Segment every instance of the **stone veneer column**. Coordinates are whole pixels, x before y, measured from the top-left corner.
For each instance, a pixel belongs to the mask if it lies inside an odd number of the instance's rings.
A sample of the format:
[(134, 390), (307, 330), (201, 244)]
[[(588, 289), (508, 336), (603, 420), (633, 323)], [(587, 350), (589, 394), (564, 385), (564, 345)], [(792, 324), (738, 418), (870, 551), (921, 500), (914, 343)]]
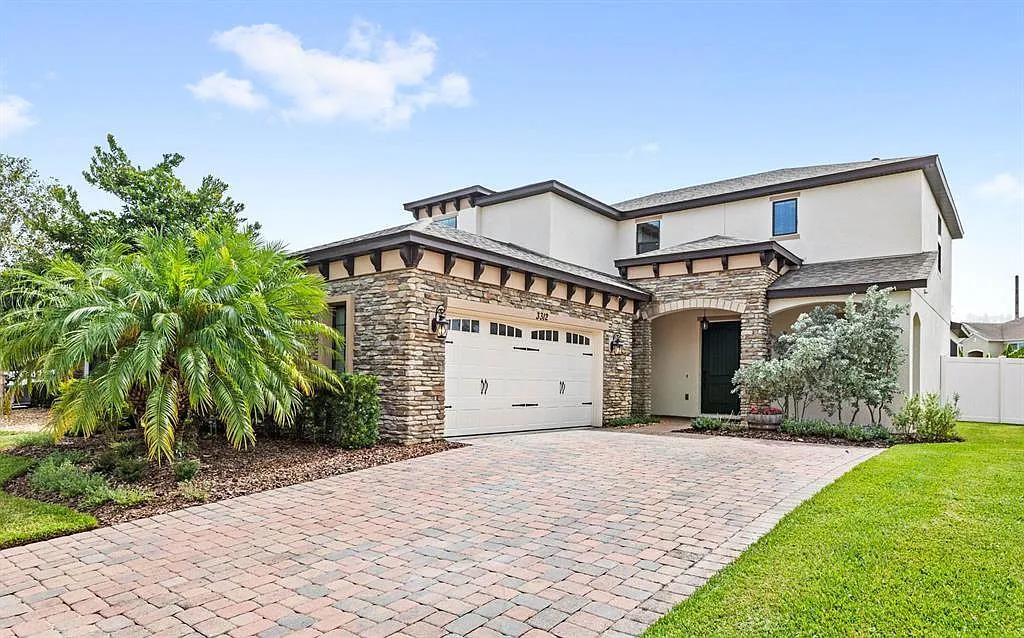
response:
[[(740, 340), (740, 369), (754, 362), (768, 359), (770, 352), (770, 339), (771, 321), (768, 310), (767, 287), (777, 276), (769, 271), (764, 271), (765, 279), (764, 286), (747, 294), (745, 310), (741, 315)], [(740, 393), (740, 415), (746, 415), (750, 406), (749, 402), (745, 395)]]
[(652, 346), (652, 328), (650, 319), (640, 318), (633, 321), (633, 360), (632, 381), (633, 385), (632, 400), (632, 414), (641, 416), (651, 414), (652, 408), (652, 359), (653, 355)]

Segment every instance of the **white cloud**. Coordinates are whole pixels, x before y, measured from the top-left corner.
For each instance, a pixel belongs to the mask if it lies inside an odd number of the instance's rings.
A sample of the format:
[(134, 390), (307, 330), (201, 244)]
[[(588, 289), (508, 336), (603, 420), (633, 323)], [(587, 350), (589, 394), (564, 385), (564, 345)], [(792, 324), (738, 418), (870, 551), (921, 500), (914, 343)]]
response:
[(273, 24), (241, 26), (214, 35), (212, 40), (217, 46), (238, 56), (244, 66), (289, 101), (283, 113), (289, 118), (327, 121), (336, 119), (369, 122), (388, 127), (406, 124), (415, 112), (437, 105), (464, 107), (472, 102), (469, 80), (463, 75), (450, 73), (437, 80), (433, 78), (438, 47), (433, 39), (416, 32), (404, 44), (383, 36), (379, 27), (364, 21), (355, 21), (350, 27), (344, 49), (338, 53), (305, 47), (297, 36)]
[(1004, 172), (996, 175), (979, 185), (976, 190), (979, 195), (993, 199), (1012, 201), (1024, 200), (1024, 183), (1019, 176)]
[(21, 132), (34, 125), (37, 121), (28, 114), (31, 107), (31, 103), (17, 95), (10, 94), (0, 98), (0, 139), (4, 139)]
[(649, 155), (658, 153), (660, 150), (660, 144), (656, 142), (650, 142), (642, 144), (629, 148), (624, 154), (625, 159), (631, 159), (636, 156), (641, 155)]
[(222, 71), (203, 78), (194, 85), (185, 85), (194, 96), (203, 101), (217, 101), (248, 110), (254, 110), (262, 108), (268, 104), (265, 97), (255, 92), (252, 84), (249, 80), (233, 78)]

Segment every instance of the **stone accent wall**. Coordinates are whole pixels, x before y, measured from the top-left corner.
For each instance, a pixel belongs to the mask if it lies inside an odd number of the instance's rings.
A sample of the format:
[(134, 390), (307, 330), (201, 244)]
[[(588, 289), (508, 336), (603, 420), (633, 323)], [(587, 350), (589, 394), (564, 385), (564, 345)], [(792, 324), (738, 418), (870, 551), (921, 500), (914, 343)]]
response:
[[(408, 443), (436, 439), (444, 434), (444, 343), (430, 333), (429, 324), (435, 308), (451, 297), (521, 309), (534, 309), (608, 323), (603, 345), (604, 378), (603, 389), (603, 416), (605, 420), (631, 414), (633, 401), (633, 318), (630, 314), (584, 305), (542, 295), (455, 278), (418, 269), (406, 269), (327, 282), (329, 294), (351, 294), (354, 298), (353, 366), (356, 372), (374, 374), (381, 378), (382, 410), (382, 432), (386, 438)], [(612, 355), (609, 344), (614, 333), (622, 343), (622, 351)]]
[[(768, 313), (767, 287), (781, 275), (768, 267), (758, 267), (739, 270), (718, 271), (696, 274), (645, 279), (634, 282), (653, 293), (653, 300), (641, 310), (641, 316), (653, 316), (666, 310), (679, 310), (683, 305), (694, 308), (715, 308), (739, 313), (741, 325), (740, 344), (740, 367), (755, 361), (766, 359), (770, 351), (770, 319)], [(651, 348), (635, 350), (634, 365), (635, 370), (651, 370), (654, 343)], [(653, 397), (648, 373), (648, 383), (637, 386), (634, 396), (634, 405), (651, 405)], [(633, 332), (650, 334), (650, 321), (645, 319), (637, 323), (647, 323), (645, 327), (638, 326)], [(745, 414), (748, 408), (747, 399), (741, 395), (740, 408), (741, 414)]]
[(644, 319), (636, 319), (633, 324), (633, 364), (632, 410), (633, 414), (643, 416), (651, 413), (653, 397), (652, 392), (652, 364), (653, 358), (651, 321)]

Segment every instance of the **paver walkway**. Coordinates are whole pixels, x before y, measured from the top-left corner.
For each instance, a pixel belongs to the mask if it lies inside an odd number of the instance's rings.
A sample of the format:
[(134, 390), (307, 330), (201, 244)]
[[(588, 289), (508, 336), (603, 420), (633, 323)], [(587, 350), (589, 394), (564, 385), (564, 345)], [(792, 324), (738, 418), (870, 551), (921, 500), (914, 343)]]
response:
[(0, 552), (0, 636), (86, 635), (381, 636), (548, 636), (570, 637), (635, 635), (771, 528), (786, 512), (877, 450), (684, 435), (652, 436), (624, 432), (572, 431), (474, 440), (471, 447), (207, 505)]

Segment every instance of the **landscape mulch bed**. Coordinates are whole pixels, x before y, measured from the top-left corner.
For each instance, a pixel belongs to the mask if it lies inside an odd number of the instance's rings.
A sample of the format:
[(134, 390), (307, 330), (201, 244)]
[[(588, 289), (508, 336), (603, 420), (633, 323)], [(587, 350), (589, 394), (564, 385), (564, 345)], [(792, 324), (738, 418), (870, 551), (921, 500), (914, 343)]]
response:
[[(207, 503), (364, 469), (462, 447), (462, 443), (440, 441), (410, 445), (382, 444), (359, 450), (347, 450), (299, 441), (259, 437), (257, 446), (248, 450), (235, 450), (221, 438), (200, 438), (197, 457), (202, 465), (193, 482), (208, 493)], [(154, 496), (146, 503), (131, 507), (107, 504), (91, 510), (77, 508), (77, 503), (46, 493), (38, 492), (29, 487), (27, 475), (11, 480), (3, 489), (8, 493), (37, 500), (62, 504), (93, 514), (102, 526), (137, 519), (201, 504), (186, 498), (180, 493), (171, 466), (166, 462), (161, 465), (151, 464), (144, 478), (132, 485), (152, 492)], [(89, 439), (66, 438), (55, 447), (23, 447), (6, 453), (42, 459), (56, 451), (78, 449), (97, 454), (106, 446), (103, 436), (95, 436)]]
[(701, 431), (685, 428), (672, 431), (680, 433), (703, 435), (718, 436), (807, 443), (823, 444), (853, 447), (887, 448), (900, 443), (913, 443), (918, 441), (896, 435), (889, 439), (879, 439), (863, 441), (855, 441), (839, 438), (808, 436), (799, 436), (775, 430), (749, 429), (725, 430), (711, 430)]

